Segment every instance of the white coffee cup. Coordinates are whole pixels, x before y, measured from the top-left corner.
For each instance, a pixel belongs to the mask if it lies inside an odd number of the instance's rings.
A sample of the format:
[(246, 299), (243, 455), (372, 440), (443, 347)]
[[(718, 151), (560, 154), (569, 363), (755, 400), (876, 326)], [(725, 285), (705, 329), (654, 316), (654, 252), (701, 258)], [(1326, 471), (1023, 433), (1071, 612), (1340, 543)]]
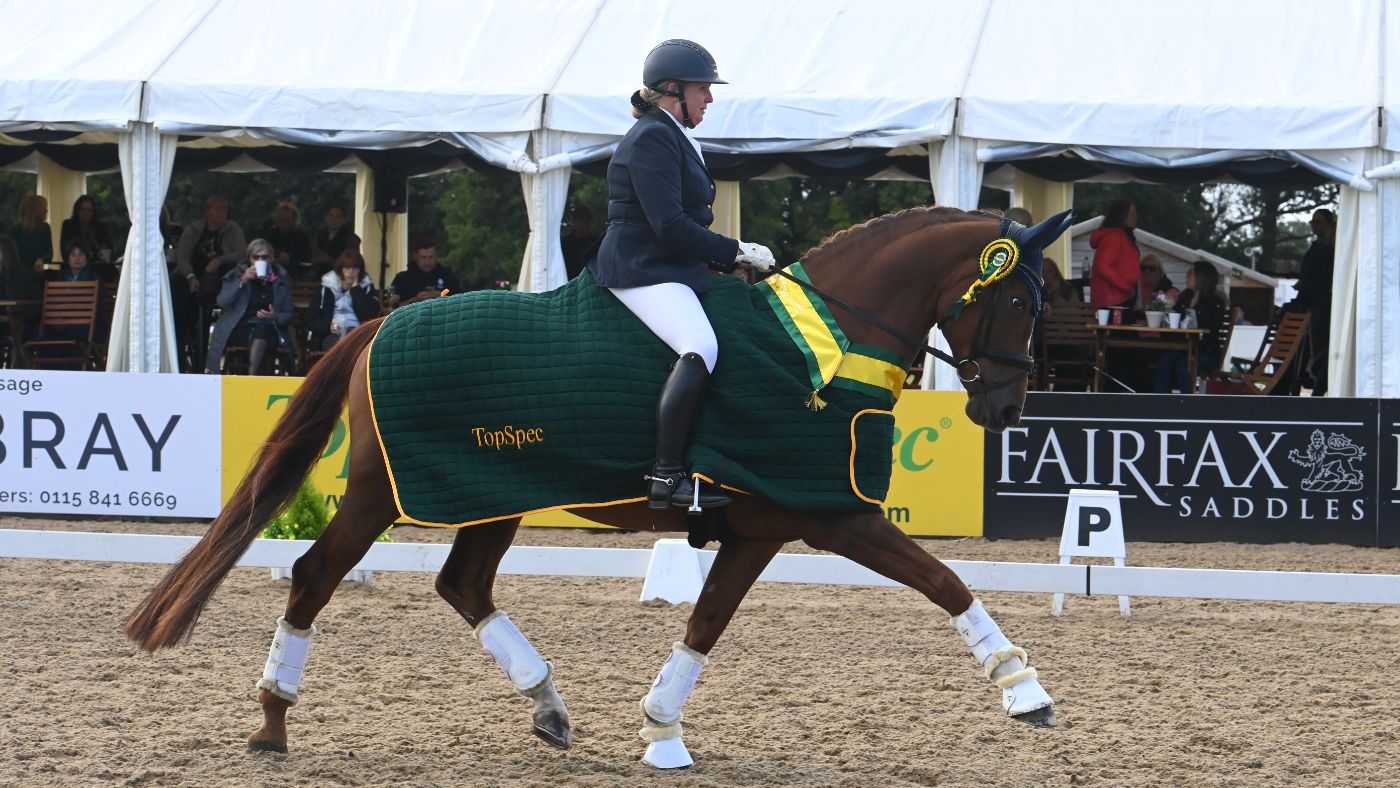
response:
[(1110, 310), (1106, 308), (1102, 309), (1097, 309), (1095, 312), (1096, 318), (1099, 325), (1107, 325), (1109, 322), (1110, 314)]
[(1169, 328), (1176, 329), (1180, 327), (1180, 325), (1182, 314), (1175, 312), (1169, 312), (1166, 316)]
[(254, 261), (254, 265), (257, 278), (262, 279), (266, 278), (269, 264), (267, 260), (259, 259)]

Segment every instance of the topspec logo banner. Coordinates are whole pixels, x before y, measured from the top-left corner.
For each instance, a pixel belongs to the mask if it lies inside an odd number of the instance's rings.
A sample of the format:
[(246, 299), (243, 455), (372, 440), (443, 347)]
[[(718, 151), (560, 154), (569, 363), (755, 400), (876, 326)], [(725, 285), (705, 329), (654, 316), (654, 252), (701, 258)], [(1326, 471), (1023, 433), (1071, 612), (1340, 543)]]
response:
[(130, 516), (213, 517), (219, 509), (220, 380), (211, 376), (8, 370), (0, 370), (0, 512)]
[(1269, 397), (1078, 395), (1032, 393), (1021, 426), (988, 437), (985, 474), (986, 512), (984, 531), (988, 537), (1055, 536), (1070, 487), (1117, 490), (1121, 495), (1126, 536), (1135, 540), (1377, 543), (1379, 474), (1378, 409), (1376, 400)]

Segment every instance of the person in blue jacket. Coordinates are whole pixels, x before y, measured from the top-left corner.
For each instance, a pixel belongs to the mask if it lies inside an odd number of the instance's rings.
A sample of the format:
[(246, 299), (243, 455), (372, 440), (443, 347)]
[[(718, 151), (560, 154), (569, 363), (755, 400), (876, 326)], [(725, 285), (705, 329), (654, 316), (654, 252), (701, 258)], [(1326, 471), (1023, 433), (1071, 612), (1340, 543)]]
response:
[[(765, 271), (773, 269), (774, 259), (768, 248), (711, 233), (715, 187), (697, 140), (689, 133), (702, 121), (712, 98), (711, 84), (723, 84), (711, 53), (692, 41), (671, 38), (650, 50), (643, 67), (643, 88), (630, 97), (635, 123), (617, 147), (608, 168), (608, 228), (589, 269), (599, 285), (607, 288), (679, 356), (663, 386), (658, 403), (656, 462), (647, 477), (649, 507), (690, 506), (695, 491), (684, 461), (693, 422), (718, 356), (717, 339), (696, 295), (710, 289), (714, 272), (731, 272), (740, 262)], [(731, 499), (715, 491), (702, 491), (699, 501), (702, 508), (727, 505)]]

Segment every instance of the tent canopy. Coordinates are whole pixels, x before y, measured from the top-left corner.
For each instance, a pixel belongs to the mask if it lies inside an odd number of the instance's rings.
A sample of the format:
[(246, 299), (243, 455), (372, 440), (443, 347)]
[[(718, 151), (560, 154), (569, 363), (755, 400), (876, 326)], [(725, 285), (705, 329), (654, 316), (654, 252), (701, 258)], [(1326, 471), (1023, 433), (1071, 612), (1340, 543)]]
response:
[(242, 0), (220, 3), (150, 79), (147, 119), (162, 129), (177, 125), (381, 132), (527, 132), (540, 126), (543, 97), (590, 23), (602, 0), (562, 4), (545, 0), (420, 0), (400, 3), (344, 2), (337, 0)]
[(83, 0), (6, 0), (0, 3), (0, 16), (8, 33), (5, 47), (0, 48), (0, 125), (68, 125), (84, 128), (120, 128), (140, 118), (142, 84), (193, 29), (218, 0), (150, 0), (98, 3)]
[(882, 0), (783, 0), (764, 4), (745, 0), (711, 0), (702, 4), (660, 3), (650, 0), (609, 0), (552, 88), (544, 124), (549, 129), (576, 133), (621, 136), (633, 123), (627, 97), (640, 86), (641, 65), (650, 48), (665, 38), (688, 38), (703, 44), (716, 58), (721, 75), (731, 84), (715, 87), (716, 101), (696, 135), (709, 140), (851, 140), (851, 144), (885, 147), (940, 138), (952, 132), (956, 100), (976, 46), (986, 3), (950, 2), (892, 3)]
[(1389, 23), (1400, 13), (1400, 4), (1389, 0), (1339, 0), (1335, 3), (1189, 0), (1164, 4), (1142, 0), (998, 0), (991, 5), (962, 100), (962, 133), (973, 138), (1066, 144), (1199, 149), (1316, 149), (1363, 148), (1377, 145), (1377, 110), (1381, 105), (1381, 2), (1389, 2)]

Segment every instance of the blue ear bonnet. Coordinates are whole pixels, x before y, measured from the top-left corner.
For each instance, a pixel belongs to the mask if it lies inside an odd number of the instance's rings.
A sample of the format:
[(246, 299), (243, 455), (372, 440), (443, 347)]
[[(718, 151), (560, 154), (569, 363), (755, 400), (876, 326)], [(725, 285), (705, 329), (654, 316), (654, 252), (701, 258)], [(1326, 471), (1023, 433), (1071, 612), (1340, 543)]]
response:
[(1019, 263), (1013, 270), (1028, 286), (1033, 295), (1035, 314), (1039, 314), (1042, 310), (1044, 298), (1043, 291), (1043, 251), (1037, 243), (1027, 248), (1022, 241), (1028, 227), (1004, 217), (1001, 221), (1000, 236), (1009, 239), (1021, 249), (1021, 257)]

